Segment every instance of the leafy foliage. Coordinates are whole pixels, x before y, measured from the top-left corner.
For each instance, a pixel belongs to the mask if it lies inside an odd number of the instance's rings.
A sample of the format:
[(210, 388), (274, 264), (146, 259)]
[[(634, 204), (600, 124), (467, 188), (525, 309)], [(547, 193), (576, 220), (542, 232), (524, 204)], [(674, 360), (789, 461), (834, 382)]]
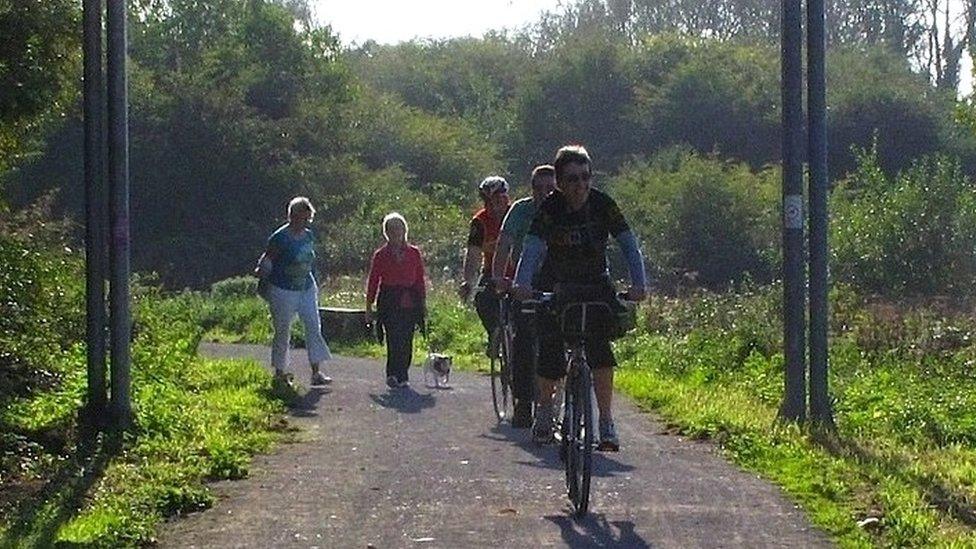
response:
[(768, 281), (773, 271), (773, 252), (778, 234), (777, 219), (779, 175), (777, 170), (768, 170), (755, 175), (747, 166), (700, 155), (683, 148), (675, 148), (658, 154), (652, 161), (627, 165), (607, 184), (628, 219), (643, 240), (648, 261), (658, 272), (665, 287), (688, 283), (690, 278), (707, 287), (718, 288), (750, 278), (757, 281)]
[(867, 292), (894, 297), (943, 294), (971, 295), (976, 258), (976, 193), (970, 180), (964, 176), (958, 163), (942, 156), (919, 162), (892, 179), (880, 171), (875, 154), (862, 153), (860, 168), (834, 191), (833, 253), (836, 276)]
[[(39, 306), (33, 315), (47, 315), (15, 335), (35, 346), (35, 352), (43, 351), (45, 339), (62, 327), (70, 341), (65, 350), (44, 357), (43, 367), (57, 374), (54, 380), (12, 395), (5, 392), (0, 400), (2, 459), (0, 463), (0, 544), (7, 546), (53, 546), (57, 544), (82, 544), (88, 546), (140, 546), (153, 539), (155, 527), (166, 516), (207, 508), (214, 500), (203, 481), (247, 476), (250, 455), (267, 448), (276, 440), (281, 403), (272, 396), (270, 375), (255, 363), (203, 360), (194, 356), (202, 332), (200, 310), (188, 297), (165, 299), (158, 290), (136, 285), (134, 311), (139, 327), (132, 348), (132, 393), (136, 430), (121, 438), (87, 440), (76, 424), (85, 389), (85, 347), (70, 325), (57, 325), (58, 316), (45, 309), (49, 295), (59, 291), (58, 279), (39, 276), (33, 280), (15, 267), (8, 272), (44, 289), (40, 294), (20, 296), (19, 304)], [(57, 308), (80, 317), (82, 306), (80, 298), (62, 295)], [(68, 264), (59, 264), (53, 270), (79, 281)], [(7, 390), (11, 365), (0, 363)], [(40, 257), (56, 257), (61, 254), (45, 251)]]
[[(832, 292), (830, 377), (837, 433), (809, 432), (775, 421), (782, 395), (783, 367), (781, 326), (778, 321), (783, 289), (776, 285), (737, 293), (698, 293), (677, 298), (653, 297), (646, 312), (646, 332), (617, 344), (621, 367), (616, 376), (622, 390), (663, 413), (676, 433), (717, 441), (732, 460), (776, 482), (805, 507), (813, 520), (845, 545), (968, 545), (974, 541), (965, 516), (972, 511), (973, 469), (968, 465), (975, 454), (973, 399), (969, 390), (973, 352), (971, 303), (920, 301), (913, 305), (865, 299), (849, 286), (839, 286)], [(863, 530), (854, 523), (868, 517), (879, 519), (876, 528)]]
[(4, 0), (0, 5), (0, 33), (4, 38), (0, 43), (0, 89), (5, 90), (0, 96), (0, 175), (10, 168), (18, 156), (38, 146), (42, 130), (50, 120), (63, 116), (77, 90), (72, 74), (80, 65), (80, 34), (77, 30), (80, 22), (80, 11), (77, 3), (67, 0)]

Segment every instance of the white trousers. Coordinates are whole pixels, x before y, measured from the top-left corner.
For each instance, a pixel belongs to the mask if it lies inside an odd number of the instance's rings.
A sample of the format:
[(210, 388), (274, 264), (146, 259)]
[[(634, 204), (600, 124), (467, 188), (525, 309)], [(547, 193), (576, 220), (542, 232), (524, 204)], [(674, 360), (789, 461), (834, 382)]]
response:
[(271, 356), (272, 364), (276, 370), (284, 370), (288, 362), (288, 356), (291, 325), (296, 313), (303, 324), (305, 329), (307, 350), (310, 364), (315, 365), (332, 358), (328, 345), (322, 335), (318, 307), (318, 286), (313, 283), (309, 289), (301, 291), (286, 290), (271, 284), (270, 304), (274, 333)]

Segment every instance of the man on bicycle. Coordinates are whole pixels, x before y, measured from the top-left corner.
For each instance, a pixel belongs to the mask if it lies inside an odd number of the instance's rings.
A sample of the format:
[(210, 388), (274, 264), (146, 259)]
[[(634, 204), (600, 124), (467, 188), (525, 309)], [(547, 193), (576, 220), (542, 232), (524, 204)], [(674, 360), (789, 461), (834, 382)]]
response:
[(470, 223), (463, 266), (463, 280), (458, 291), (458, 296), (465, 301), (471, 293), (476, 277), (480, 276), (477, 282), (478, 291), (474, 295), (475, 307), (489, 338), (487, 353), (489, 357), (495, 353), (498, 343), (491, 340), (494, 329), (498, 324), (499, 298), (493, 289), (486, 289), (492, 274), (492, 263), (500, 231), (502, 221), (509, 208), (508, 182), (500, 176), (490, 176), (481, 181), (478, 188), (484, 206), (475, 214)]
[[(510, 286), (510, 265), (516, 265), (521, 254), (522, 243), (541, 203), (555, 189), (555, 168), (548, 164), (534, 167), (530, 177), (532, 195), (513, 203), (503, 221), (497, 247), (492, 264), (492, 273), (498, 291), (506, 291)], [(516, 428), (529, 428), (532, 423), (532, 408), (535, 382), (533, 368), (534, 358), (533, 340), (530, 327), (516, 312), (515, 333), (513, 344), (513, 394), (515, 401), (512, 426)]]
[[(558, 290), (558, 284), (606, 285), (613, 296), (606, 253), (608, 237), (612, 236), (618, 241), (627, 263), (631, 282), (627, 299), (634, 301), (643, 300), (646, 290), (646, 277), (639, 245), (616, 203), (604, 192), (591, 188), (592, 175), (590, 154), (581, 146), (573, 145), (558, 149), (554, 163), (557, 189), (543, 201), (526, 237), (515, 278), (515, 296), (521, 299), (530, 298), (533, 287), (533, 278), (541, 262), (541, 267), (537, 288), (546, 291)], [(586, 341), (585, 348), (587, 359), (592, 368), (599, 415), (599, 451), (619, 451), (619, 440), (614, 424), (612, 412), (614, 356), (608, 338), (591, 338)], [(560, 339), (542, 336), (539, 341), (538, 392), (533, 437), (537, 442), (552, 440), (554, 423), (553, 394), (558, 382), (567, 373)]]

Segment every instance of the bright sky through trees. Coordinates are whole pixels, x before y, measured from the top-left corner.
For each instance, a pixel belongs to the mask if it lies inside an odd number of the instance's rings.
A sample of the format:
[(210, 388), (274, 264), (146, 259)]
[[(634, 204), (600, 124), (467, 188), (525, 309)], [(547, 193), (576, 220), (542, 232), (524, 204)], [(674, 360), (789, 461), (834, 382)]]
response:
[(462, 36), (482, 36), (486, 31), (504, 28), (516, 28), (536, 21), (540, 12), (557, 8), (560, 0), (315, 0), (313, 3), (317, 22), (333, 26), (345, 44), (361, 43), (369, 39), (382, 43), (394, 43), (418, 37), (444, 38)]

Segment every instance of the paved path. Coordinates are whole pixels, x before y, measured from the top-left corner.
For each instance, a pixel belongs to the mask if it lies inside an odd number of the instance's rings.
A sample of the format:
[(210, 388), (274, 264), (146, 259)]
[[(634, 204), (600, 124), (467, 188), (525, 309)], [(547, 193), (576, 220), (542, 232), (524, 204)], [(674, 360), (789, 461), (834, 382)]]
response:
[[(816, 547), (830, 544), (776, 488), (726, 463), (710, 445), (663, 434), (661, 425), (626, 401), (618, 400), (617, 422), (624, 450), (617, 454), (595, 454), (591, 515), (579, 524), (570, 519), (561, 466), (554, 446), (538, 447), (530, 442), (528, 432), (496, 424), (492, 415), (487, 378), (473, 374), (454, 374), (452, 390), (427, 390), (419, 369), (412, 370), (414, 389), (388, 392), (383, 382), (383, 367), (375, 361), (341, 358), (329, 368), (335, 381), (329, 390), (311, 390), (289, 419), (301, 430), (300, 442), (284, 444), (271, 455), (257, 456), (249, 479), (214, 484), (219, 502), (210, 510), (170, 522), (161, 529), (161, 547), (318, 547), (322, 548), (617, 547)], [(267, 348), (256, 346), (202, 345), (201, 354), (267, 359)], [(296, 378), (307, 386), (307, 369), (295, 368)], [(299, 365), (305, 357), (295, 352), (293, 361)]]

